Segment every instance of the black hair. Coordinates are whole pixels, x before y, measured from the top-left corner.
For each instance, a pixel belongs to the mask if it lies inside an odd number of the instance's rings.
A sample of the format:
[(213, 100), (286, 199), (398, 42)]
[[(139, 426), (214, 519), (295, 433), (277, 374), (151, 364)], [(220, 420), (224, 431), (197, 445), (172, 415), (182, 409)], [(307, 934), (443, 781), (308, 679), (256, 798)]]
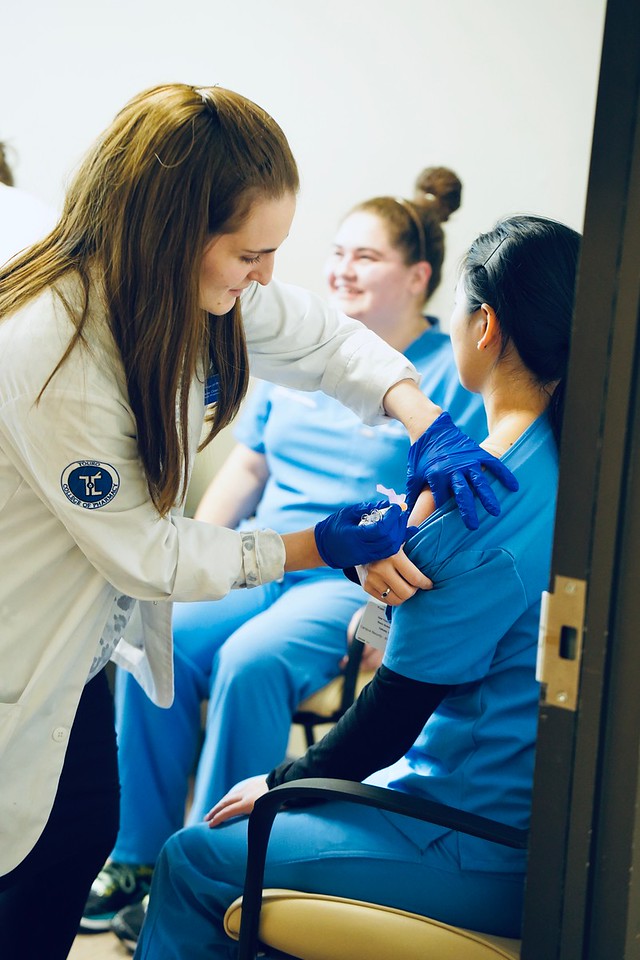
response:
[(555, 437), (559, 441), (562, 422), (574, 300), (581, 241), (581, 235), (563, 224), (546, 218), (521, 215), (499, 221), (492, 231), (481, 235), (474, 241), (462, 263), (462, 282), (470, 312), (476, 312), (484, 302), (495, 310), (502, 334), (502, 356), (511, 342), (524, 363), (543, 387), (556, 383), (549, 407), (549, 414)]

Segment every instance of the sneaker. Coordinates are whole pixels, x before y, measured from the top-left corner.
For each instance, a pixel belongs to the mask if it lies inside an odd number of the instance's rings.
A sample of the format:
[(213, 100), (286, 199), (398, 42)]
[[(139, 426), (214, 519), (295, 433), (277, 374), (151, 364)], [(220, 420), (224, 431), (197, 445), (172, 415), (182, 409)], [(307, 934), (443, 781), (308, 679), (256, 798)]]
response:
[(140, 933), (146, 914), (148, 895), (139, 902), (125, 907), (116, 913), (111, 922), (111, 930), (130, 951), (134, 954)]
[(80, 932), (88, 933), (108, 931), (114, 915), (121, 909), (131, 904), (139, 903), (149, 891), (153, 870), (150, 865), (130, 864), (111, 861), (102, 869), (92, 885), (79, 926)]

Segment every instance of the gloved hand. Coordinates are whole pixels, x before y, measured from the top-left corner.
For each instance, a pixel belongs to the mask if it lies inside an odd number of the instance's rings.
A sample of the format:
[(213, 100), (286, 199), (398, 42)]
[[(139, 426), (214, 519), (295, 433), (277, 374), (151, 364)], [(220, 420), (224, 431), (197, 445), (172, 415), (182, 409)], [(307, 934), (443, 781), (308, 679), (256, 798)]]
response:
[(500, 505), (482, 469), (483, 465), (490, 471), (511, 491), (518, 490), (518, 482), (511, 472), (496, 458), (480, 447), (456, 427), (448, 413), (443, 412), (410, 448), (408, 461), (407, 484), (407, 504), (410, 512), (425, 484), (430, 487), (437, 506), (441, 506), (452, 494), (455, 498), (463, 521), (469, 529), (477, 529), (479, 523), (474, 500), (474, 492), (487, 512), (495, 516), (500, 513)]
[[(407, 535), (408, 510), (403, 511), (398, 503), (389, 505), (388, 501), (369, 502), (365, 501), (345, 507), (316, 524), (314, 532), (317, 549), (324, 563), (333, 568), (352, 567), (394, 555), (400, 549)], [(363, 517), (368, 516), (375, 510), (386, 510), (376, 522), (362, 523)]]

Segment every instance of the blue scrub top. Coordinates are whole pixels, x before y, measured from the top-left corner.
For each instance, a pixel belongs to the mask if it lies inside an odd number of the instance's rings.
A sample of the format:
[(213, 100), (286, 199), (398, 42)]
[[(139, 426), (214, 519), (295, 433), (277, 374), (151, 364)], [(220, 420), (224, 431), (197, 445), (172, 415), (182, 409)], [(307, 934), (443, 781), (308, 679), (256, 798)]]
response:
[[(403, 425), (393, 419), (374, 427), (365, 425), (353, 412), (322, 392), (303, 392), (262, 382), (253, 389), (235, 430), (236, 438), (250, 448), (266, 456), (270, 475), (251, 526), (269, 527), (283, 533), (309, 527), (341, 507), (361, 500), (380, 498), (375, 489), (378, 482), (400, 494), (405, 488), (409, 440)], [(449, 413), (458, 425), (478, 441), (487, 436), (486, 420), (481, 399), (460, 386), (448, 336), (431, 327), (409, 346), (405, 354), (421, 374), (420, 386), (424, 393)]]
[[(399, 674), (423, 682), (454, 685), (405, 757), (392, 766), (371, 776), (368, 781), (441, 802), (524, 829), (529, 824), (539, 693), (535, 673), (541, 594), (548, 588), (557, 490), (558, 454), (547, 414), (536, 420), (502, 458), (519, 481), (518, 493), (511, 493), (495, 480), (492, 485), (502, 507), (498, 518), (481, 511), (478, 531), (466, 529), (452, 500), (429, 517), (405, 546), (407, 554), (434, 582), (432, 591), (421, 591), (394, 611), (384, 664)], [(525, 867), (524, 853), (449, 831), (452, 852), (463, 870), (522, 871)], [(407, 822), (407, 834), (424, 845), (448, 832), (442, 827)]]

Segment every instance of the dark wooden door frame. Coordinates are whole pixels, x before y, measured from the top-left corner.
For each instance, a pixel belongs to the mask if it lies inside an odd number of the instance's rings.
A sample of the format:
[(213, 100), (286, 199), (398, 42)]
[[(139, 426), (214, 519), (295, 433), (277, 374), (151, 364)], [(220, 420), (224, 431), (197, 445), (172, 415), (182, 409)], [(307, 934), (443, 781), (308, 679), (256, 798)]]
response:
[(522, 960), (626, 960), (640, 956), (640, 886), (633, 876), (640, 744), (640, 374), (638, 323), (640, 288), (640, 1), (609, 0), (607, 9), (567, 391), (567, 403), (560, 460), (560, 481), (550, 588), (552, 605), (567, 581), (585, 588), (585, 600), (581, 655), (577, 658), (577, 702), (574, 710), (557, 684), (544, 685), (541, 703), (523, 939)]

